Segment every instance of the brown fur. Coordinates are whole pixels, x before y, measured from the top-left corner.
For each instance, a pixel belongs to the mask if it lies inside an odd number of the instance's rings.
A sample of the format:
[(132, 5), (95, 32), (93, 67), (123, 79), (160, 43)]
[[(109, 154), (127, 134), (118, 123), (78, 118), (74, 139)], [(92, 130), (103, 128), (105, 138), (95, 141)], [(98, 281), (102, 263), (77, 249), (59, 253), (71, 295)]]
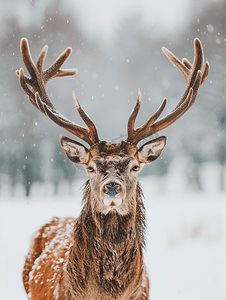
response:
[[(77, 219), (69, 218), (55, 218), (49, 223), (43, 226), (34, 236), (30, 251), (26, 259), (23, 274), (24, 287), (31, 300), (52, 300), (56, 299), (65, 300), (130, 300), (147, 300), (149, 293), (149, 281), (143, 259), (143, 250), (145, 243), (145, 211), (142, 199), (142, 191), (139, 185), (137, 178), (141, 165), (146, 163), (147, 158), (157, 146), (156, 158), (160, 155), (159, 142), (161, 142), (161, 151), (165, 145), (165, 138), (161, 137), (156, 141), (147, 143), (140, 150), (136, 146), (126, 142), (122, 142), (118, 144), (108, 143), (103, 141), (93, 146), (88, 150), (81, 144), (67, 138), (61, 138), (61, 145), (68, 156), (72, 161), (76, 158), (77, 162), (85, 167), (90, 177), (84, 188), (83, 207), (80, 215)], [(113, 207), (104, 202), (107, 197), (104, 189), (106, 185), (114, 182), (120, 187), (117, 197), (112, 197)], [(122, 198), (122, 202), (117, 204), (118, 197)]]
[(95, 221), (91, 211), (90, 203), (92, 196), (88, 180), (85, 188), (83, 209), (78, 219), (69, 218), (63, 219), (55, 218), (49, 223), (43, 226), (34, 236), (34, 241), (25, 263), (23, 274), (23, 280), (26, 292), (31, 294), (31, 299), (41, 300), (42, 299), (64, 299), (148, 299), (149, 284), (143, 260), (142, 250), (144, 242), (145, 216), (141, 190), (138, 184), (136, 191), (137, 206), (136, 213), (136, 221), (134, 222), (131, 215), (122, 216), (113, 211), (107, 216), (100, 213), (96, 215), (98, 222)]

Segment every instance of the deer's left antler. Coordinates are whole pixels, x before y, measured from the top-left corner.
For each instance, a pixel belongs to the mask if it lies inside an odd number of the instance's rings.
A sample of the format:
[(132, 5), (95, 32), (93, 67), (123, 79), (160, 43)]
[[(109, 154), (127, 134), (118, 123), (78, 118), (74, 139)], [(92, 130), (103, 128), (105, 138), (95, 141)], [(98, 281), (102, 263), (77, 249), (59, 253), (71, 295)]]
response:
[(204, 82), (208, 74), (209, 70), (209, 64), (207, 61), (205, 64), (205, 68), (203, 74), (203, 76), (201, 71), (204, 63), (204, 59), (202, 46), (200, 40), (196, 38), (194, 41), (194, 47), (195, 55), (193, 65), (185, 58), (181, 61), (167, 49), (164, 46), (162, 49), (164, 53), (175, 66), (181, 71), (184, 76), (186, 80), (186, 85), (185, 90), (181, 99), (176, 107), (169, 114), (158, 121), (157, 120), (164, 109), (166, 104), (166, 99), (164, 99), (160, 107), (150, 119), (142, 126), (134, 130), (134, 125), (136, 117), (140, 108), (141, 102), (141, 93), (139, 89), (138, 96), (136, 104), (132, 113), (128, 121), (128, 138), (125, 140), (136, 145), (142, 140), (160, 131), (169, 126), (182, 116), (192, 105), (195, 101), (198, 91), (200, 87)]

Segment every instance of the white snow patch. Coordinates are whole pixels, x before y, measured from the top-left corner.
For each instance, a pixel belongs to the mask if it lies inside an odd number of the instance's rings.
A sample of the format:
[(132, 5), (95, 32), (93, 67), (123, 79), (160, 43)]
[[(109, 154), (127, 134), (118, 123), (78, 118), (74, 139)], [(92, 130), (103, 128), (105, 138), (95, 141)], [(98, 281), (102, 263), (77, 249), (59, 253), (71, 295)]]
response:
[[(167, 300), (171, 299), (178, 300), (214, 300), (226, 300), (226, 294), (226, 195), (210, 193), (188, 194), (161, 194), (153, 193), (150, 184), (151, 179), (142, 180), (145, 197), (145, 205), (147, 209), (147, 251), (144, 256), (150, 280), (150, 300)], [(30, 246), (30, 238), (42, 225), (51, 220), (53, 216), (64, 217), (77, 217), (81, 209), (81, 197), (71, 197), (53, 198), (49, 197), (44, 200), (38, 201), (34, 198), (29, 199), (21, 198), (0, 200), (0, 294), (2, 299), (7, 300), (15, 299), (22, 300), (26, 298), (22, 280), (22, 271), (24, 262)], [(54, 294), (57, 300), (57, 288)]]

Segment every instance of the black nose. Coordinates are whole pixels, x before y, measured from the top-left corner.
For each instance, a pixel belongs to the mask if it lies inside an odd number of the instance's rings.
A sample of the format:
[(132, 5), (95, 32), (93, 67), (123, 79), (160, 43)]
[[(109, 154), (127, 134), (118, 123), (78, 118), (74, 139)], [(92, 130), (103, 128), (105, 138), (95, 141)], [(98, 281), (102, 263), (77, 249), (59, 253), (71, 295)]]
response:
[(107, 184), (103, 187), (105, 188), (105, 192), (104, 193), (108, 195), (110, 197), (114, 197), (121, 192), (116, 190), (120, 188), (120, 185), (113, 182), (109, 183), (111, 184)]

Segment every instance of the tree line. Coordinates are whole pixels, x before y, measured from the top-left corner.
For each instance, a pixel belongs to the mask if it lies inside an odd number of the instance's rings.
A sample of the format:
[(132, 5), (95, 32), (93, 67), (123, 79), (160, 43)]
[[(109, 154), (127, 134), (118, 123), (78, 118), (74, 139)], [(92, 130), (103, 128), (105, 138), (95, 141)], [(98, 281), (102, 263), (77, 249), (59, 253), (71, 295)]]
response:
[[(0, 94), (1, 98), (0, 105), (0, 193), (4, 184), (9, 184), (13, 195), (15, 186), (19, 183), (23, 184), (27, 197), (34, 182), (52, 181), (56, 195), (61, 181), (71, 182), (84, 174), (81, 168), (73, 166), (66, 158), (59, 144), (59, 136), (64, 135), (71, 136), (62, 129), (58, 127), (31, 105), (20, 87), (15, 71), (23, 66), (20, 54), (19, 44), (22, 37), (28, 38), (34, 60), (36, 60), (43, 46), (48, 43), (49, 48), (45, 63), (46, 69), (68, 45), (74, 49), (64, 68), (76, 68), (80, 71), (72, 78), (55, 79), (47, 85), (47, 90), (54, 104), (61, 113), (77, 123), (83, 125), (74, 107), (72, 96), (73, 89), (82, 106), (96, 123), (101, 140), (118, 141), (126, 135), (127, 120), (136, 101), (138, 87), (143, 93), (143, 100), (136, 127), (143, 124), (158, 107), (165, 96), (169, 99), (166, 113), (175, 107), (183, 93), (185, 82), (180, 72), (174, 68), (161, 51), (161, 46), (166, 46), (181, 59), (186, 56), (189, 60), (193, 60), (193, 41), (196, 36), (202, 41), (206, 60), (210, 63), (211, 71), (207, 81), (201, 89), (195, 104), (184, 118), (162, 133), (168, 135), (168, 147), (164, 152), (164, 158), (155, 162), (152, 167), (144, 170), (143, 175), (153, 174), (166, 175), (169, 164), (179, 152), (190, 158), (191, 166), (187, 171), (195, 183), (196, 189), (202, 189), (199, 168), (205, 161), (215, 161), (219, 163), (220, 181), (220, 188), (225, 190), (226, 133), (225, 129), (226, 117), (225, 88), (226, 74), (226, 36), (226, 2), (211, 3), (192, 18), (174, 38), (157, 34), (155, 26), (148, 30), (142, 26), (142, 21), (138, 14), (129, 16), (122, 21), (113, 45), (110, 49), (98, 40), (87, 36), (82, 30), (76, 17), (76, 11), (62, 8), (62, 2), (55, 0), (47, 4), (42, 16), (37, 18), (37, 11), (31, 9), (33, 22), (25, 25), (20, 22), (16, 15), (4, 17), (4, 29), (0, 38)], [(32, 2), (26, 5), (36, 5)]]

